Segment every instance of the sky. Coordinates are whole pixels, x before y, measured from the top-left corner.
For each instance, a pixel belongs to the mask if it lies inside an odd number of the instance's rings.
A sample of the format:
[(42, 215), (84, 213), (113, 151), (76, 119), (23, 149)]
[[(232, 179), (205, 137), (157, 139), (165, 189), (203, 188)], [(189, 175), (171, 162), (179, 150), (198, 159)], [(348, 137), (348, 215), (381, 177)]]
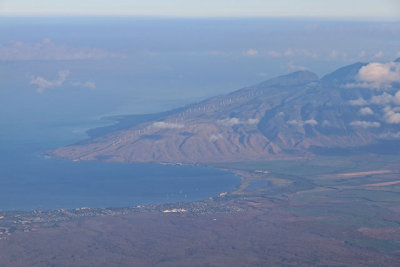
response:
[(358, 18), (396, 20), (400, 19), (400, 0), (300, 0), (245, 0), (145, 0), (84, 0), (4, 0), (0, 0), (0, 16), (115, 16), (135, 16), (178, 17), (316, 17), (339, 18)]

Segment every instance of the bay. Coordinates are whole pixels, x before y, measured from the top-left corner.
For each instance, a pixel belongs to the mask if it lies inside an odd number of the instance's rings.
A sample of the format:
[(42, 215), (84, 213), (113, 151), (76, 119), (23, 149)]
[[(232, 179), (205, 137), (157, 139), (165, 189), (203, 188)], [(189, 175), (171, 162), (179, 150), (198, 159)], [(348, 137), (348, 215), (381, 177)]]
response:
[(25, 124), (13, 130), (3, 131), (3, 137), (0, 143), (0, 210), (15, 210), (62, 209), (85, 207), (97, 208), (131, 206), (164, 203), (196, 201), (217, 195), (222, 192), (233, 191), (240, 183), (240, 178), (231, 173), (210, 168), (190, 166), (165, 165), (153, 163), (143, 163), (137, 164), (94, 162), (84, 161), (78, 162), (62, 159), (45, 157), (45, 152), (56, 147), (87, 138), (84, 131), (97, 123), (92, 121), (85, 128), (81, 121), (75, 125), (70, 122), (67, 127), (61, 123), (53, 123), (41, 126)]

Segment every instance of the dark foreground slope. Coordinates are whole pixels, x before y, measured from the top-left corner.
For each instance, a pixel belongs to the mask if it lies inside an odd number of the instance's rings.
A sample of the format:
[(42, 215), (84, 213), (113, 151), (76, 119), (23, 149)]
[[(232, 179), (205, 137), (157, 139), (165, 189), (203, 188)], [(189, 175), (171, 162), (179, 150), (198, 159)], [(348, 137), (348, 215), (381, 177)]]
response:
[[(320, 79), (313, 73), (308, 71), (299, 71), (224, 95), (215, 97), (168, 112), (138, 117), (128, 117), (116, 126), (94, 132), (93, 138), (87, 142), (60, 148), (49, 153), (53, 156), (68, 158), (75, 160), (97, 160), (131, 162), (183, 162), (187, 163), (204, 162), (243, 161), (294, 158), (311, 156), (314, 151), (335, 148), (355, 148), (372, 146), (380, 143), (398, 139), (400, 135), (400, 116), (399, 109), (400, 101), (399, 84), (395, 82), (385, 83), (366, 79), (362, 72), (374, 70), (375, 64), (358, 63), (342, 68)], [(391, 62), (396, 69), (399, 63)]]
[(119, 208), (105, 208), (101, 209), (81, 208), (70, 210), (0, 211), (0, 266), (207, 266), (400, 266), (400, 180), (400, 157), (366, 155), (353, 157), (320, 157), (306, 161), (281, 161), (250, 163), (218, 163), (213, 166), (233, 170), (244, 179), (239, 189), (233, 192), (221, 194), (203, 201)]

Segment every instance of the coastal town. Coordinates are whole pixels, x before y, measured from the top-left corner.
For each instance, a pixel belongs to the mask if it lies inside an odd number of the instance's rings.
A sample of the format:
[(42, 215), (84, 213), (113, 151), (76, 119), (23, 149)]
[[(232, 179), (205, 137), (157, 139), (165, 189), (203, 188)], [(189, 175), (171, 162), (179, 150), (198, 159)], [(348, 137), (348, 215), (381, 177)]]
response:
[[(175, 263), (178, 258), (182, 265), (187, 264), (184, 257), (177, 257), (181, 251), (189, 255), (196, 253), (214, 255), (217, 244), (228, 243), (233, 245), (220, 248), (229, 257), (225, 260), (233, 264), (265, 260), (278, 262), (289, 261), (293, 264), (304, 261), (303, 253), (317, 254), (321, 264), (336, 265), (340, 258), (347, 257), (346, 263), (358, 265), (373, 262), (378, 265), (394, 266), (400, 259), (400, 215), (398, 194), (400, 190), (398, 179), (400, 172), (398, 157), (369, 155), (362, 157), (358, 156), (340, 157), (321, 157), (306, 161), (284, 161), (241, 163), (221, 163), (208, 166), (233, 172), (242, 178), (240, 186), (232, 192), (223, 192), (201, 201), (105, 208), (93, 208), (83, 207), (72, 209), (17, 211), (0, 211), (0, 257), (14, 263), (17, 255), (12, 251), (25, 242), (36, 240), (40, 253), (35, 256), (52, 263), (51, 247), (57, 247), (64, 253), (55, 255), (68, 262), (78, 248), (83, 251), (90, 251), (92, 257), (76, 259), (78, 265), (99, 264), (103, 258), (120, 254), (109, 254), (104, 250), (95, 250), (96, 243), (107, 248), (112, 245), (122, 251), (154, 251), (154, 256), (122, 254), (127, 262), (133, 262), (140, 265), (151, 265), (151, 258)], [(287, 250), (264, 252), (279, 241), (289, 239), (291, 243), (286, 243)], [(162, 254), (172, 246), (174, 257), (167, 261)], [(254, 250), (254, 243), (258, 244), (254, 260), (243, 258)], [(19, 260), (23, 262), (32, 262), (32, 255), (23, 255)], [(194, 248), (190, 238), (196, 238), (199, 242)], [(357, 164), (361, 161), (369, 163), (362, 168)], [(126, 241), (113, 241), (116, 236)], [(67, 230), (68, 238), (63, 241)]]

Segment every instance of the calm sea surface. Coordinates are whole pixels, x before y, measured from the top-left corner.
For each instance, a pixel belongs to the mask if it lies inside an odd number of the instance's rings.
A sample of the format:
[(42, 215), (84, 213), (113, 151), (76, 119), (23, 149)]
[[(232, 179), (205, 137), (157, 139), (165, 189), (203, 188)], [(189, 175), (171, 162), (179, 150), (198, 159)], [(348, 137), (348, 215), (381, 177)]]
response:
[(0, 210), (17, 210), (50, 209), (88, 207), (111, 207), (200, 200), (216, 195), (222, 192), (234, 190), (240, 184), (240, 179), (232, 174), (218, 170), (198, 167), (151, 164), (132, 164), (89, 162), (73, 162), (68, 160), (49, 158), (44, 157), (41, 153), (62, 143), (71, 142), (71, 136), (83, 138), (84, 134), (71, 134), (71, 128), (55, 127), (39, 130), (31, 129), (8, 136), (0, 141)]
[[(377, 60), (376, 55), (386, 51), (378, 61), (388, 61), (398, 57), (399, 38), (393, 38), (400, 30), (398, 22), (343, 22), (297, 19), (154, 19), (124, 18), (0, 18), (0, 210), (126, 206), (204, 199), (235, 188), (240, 182), (239, 178), (229, 173), (205, 168), (143, 164), (108, 164), (96, 162), (74, 162), (43, 157), (43, 152), (86, 139), (85, 130), (104, 124), (98, 118), (105, 115), (140, 114), (164, 111), (220, 94), (224, 94), (298, 69), (307, 68), (321, 76), (347, 64)], [(264, 185), (253, 183), (250, 188), (257, 188)], [(353, 43), (363, 43), (362, 50)]]

